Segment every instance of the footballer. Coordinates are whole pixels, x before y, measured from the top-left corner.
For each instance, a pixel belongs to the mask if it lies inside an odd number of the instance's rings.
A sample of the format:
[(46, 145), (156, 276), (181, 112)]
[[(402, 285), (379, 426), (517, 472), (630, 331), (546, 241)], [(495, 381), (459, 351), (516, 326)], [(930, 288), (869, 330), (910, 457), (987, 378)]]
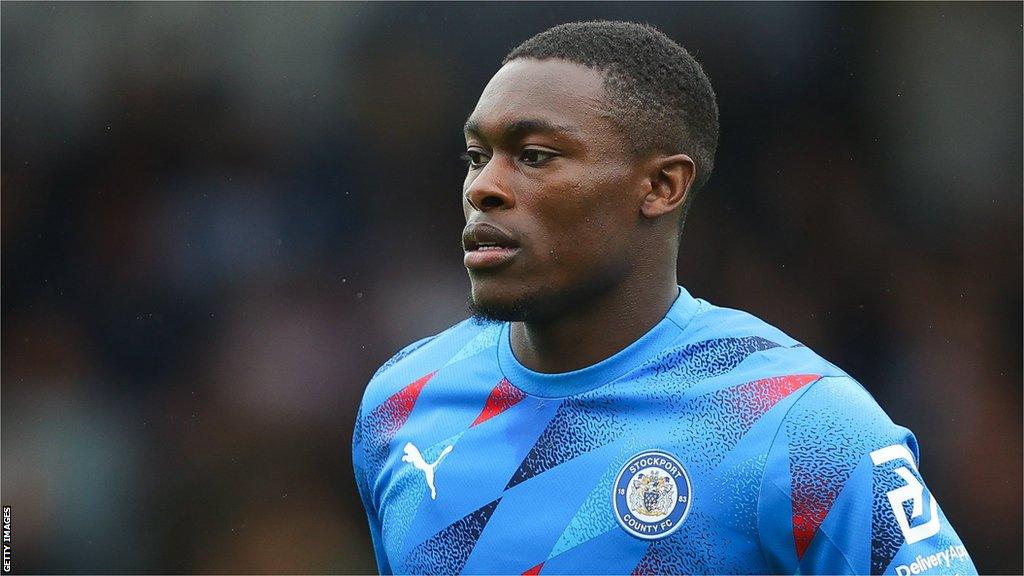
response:
[(363, 397), (354, 437), (353, 461), (381, 573), (423, 574), (490, 573), (510, 574), (817, 573), (924, 574), (977, 573), (962, 543), (921, 478), (914, 434), (895, 424), (853, 378), (784, 333), (749, 314), (696, 299), (677, 283), (676, 263), (682, 224), (694, 197), (711, 175), (718, 136), (718, 110), (709, 79), (688, 52), (652, 26), (622, 22), (579, 22), (552, 27), (513, 49), (485, 88), (465, 125), (467, 173), (462, 191), (464, 263), (471, 281), (472, 318), (406, 347), (377, 370)]

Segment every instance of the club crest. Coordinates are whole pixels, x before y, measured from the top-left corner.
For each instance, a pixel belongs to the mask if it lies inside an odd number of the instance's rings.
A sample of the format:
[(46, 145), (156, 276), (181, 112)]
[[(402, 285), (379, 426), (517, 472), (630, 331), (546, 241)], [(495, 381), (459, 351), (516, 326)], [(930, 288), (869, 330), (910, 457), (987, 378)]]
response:
[(691, 487), (689, 478), (684, 468), (674, 456), (664, 451), (652, 450), (640, 453), (629, 458), (618, 474), (613, 487), (612, 504), (615, 515), (619, 523), (626, 532), (640, 539), (651, 540), (667, 536), (676, 530), (684, 521), (690, 506)]

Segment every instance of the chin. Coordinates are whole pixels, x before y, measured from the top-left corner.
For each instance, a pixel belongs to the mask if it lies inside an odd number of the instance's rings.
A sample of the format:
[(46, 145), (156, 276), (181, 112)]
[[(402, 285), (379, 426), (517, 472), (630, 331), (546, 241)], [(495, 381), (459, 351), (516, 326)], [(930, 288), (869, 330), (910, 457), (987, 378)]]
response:
[(530, 322), (540, 320), (532, 308), (532, 303), (526, 299), (511, 302), (503, 301), (490, 301), (471, 298), (469, 304), (470, 311), (476, 320), (482, 322)]
[(550, 300), (525, 290), (515, 290), (507, 284), (499, 286), (487, 285), (493, 283), (485, 281), (473, 281), (469, 304), (469, 308), (474, 318), (484, 322), (533, 322), (542, 321), (550, 317), (551, 305)]
[(504, 281), (497, 278), (475, 278), (471, 277), (472, 289), (469, 304), (470, 311), (477, 320), (487, 322), (513, 322), (546, 323), (575, 312), (582, 306), (586, 307), (588, 293), (578, 288), (568, 289), (555, 284), (547, 284), (539, 285), (535, 283)]

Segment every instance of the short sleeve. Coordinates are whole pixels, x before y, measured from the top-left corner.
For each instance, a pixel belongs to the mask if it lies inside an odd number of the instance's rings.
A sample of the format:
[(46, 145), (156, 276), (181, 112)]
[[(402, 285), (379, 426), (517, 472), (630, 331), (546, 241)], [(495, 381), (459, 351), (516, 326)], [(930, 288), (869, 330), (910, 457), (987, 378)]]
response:
[(363, 413), (361, 406), (356, 419), (355, 429), (353, 434), (352, 453), (353, 470), (359, 494), (367, 517), (377, 565), (379, 574), (390, 574), (391, 570), (383, 547), (380, 521), (373, 500), (369, 480), (366, 475), (365, 458), (365, 450), (363, 432)]
[(382, 436), (379, 426), (367, 425), (367, 415), (372, 419), (373, 412), (391, 391), (388, 390), (388, 375), (391, 369), (414, 352), (438, 336), (434, 335), (419, 340), (403, 348), (378, 368), (366, 388), (359, 409), (353, 434), (352, 449), (353, 470), (359, 492), (367, 517), (379, 572), (385, 575), (392, 572), (383, 543), (381, 520), (374, 497), (374, 489), (380, 469), (378, 457), (378, 465), (368, 464), (368, 460), (373, 463), (374, 446), (378, 450), (386, 447), (389, 438)]
[(963, 544), (926, 485), (919, 470), (917, 440), (910, 431), (894, 424), (865, 390), (848, 376), (819, 379), (786, 414), (769, 451), (758, 503), (758, 528), (764, 555), (769, 568), (775, 573), (843, 574), (973, 574), (977, 572)]

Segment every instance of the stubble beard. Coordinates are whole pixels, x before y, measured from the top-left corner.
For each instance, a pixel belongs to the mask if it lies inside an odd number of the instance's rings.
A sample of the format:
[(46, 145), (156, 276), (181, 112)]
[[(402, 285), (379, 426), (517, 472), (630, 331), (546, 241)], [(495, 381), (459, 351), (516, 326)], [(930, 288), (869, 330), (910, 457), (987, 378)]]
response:
[(471, 293), (468, 299), (468, 307), (475, 322), (483, 324), (507, 322), (540, 322), (549, 316), (546, 312), (548, 308), (542, 299), (534, 295), (527, 295), (510, 302), (489, 302), (476, 300)]
[(594, 296), (604, 288), (599, 284), (581, 283), (568, 290), (558, 290), (548, 286), (544, 286), (523, 294), (510, 301), (487, 301), (474, 298), (471, 290), (468, 301), (468, 307), (474, 320), (479, 323), (521, 322), (541, 324), (551, 322), (559, 318), (574, 315), (585, 311)]

